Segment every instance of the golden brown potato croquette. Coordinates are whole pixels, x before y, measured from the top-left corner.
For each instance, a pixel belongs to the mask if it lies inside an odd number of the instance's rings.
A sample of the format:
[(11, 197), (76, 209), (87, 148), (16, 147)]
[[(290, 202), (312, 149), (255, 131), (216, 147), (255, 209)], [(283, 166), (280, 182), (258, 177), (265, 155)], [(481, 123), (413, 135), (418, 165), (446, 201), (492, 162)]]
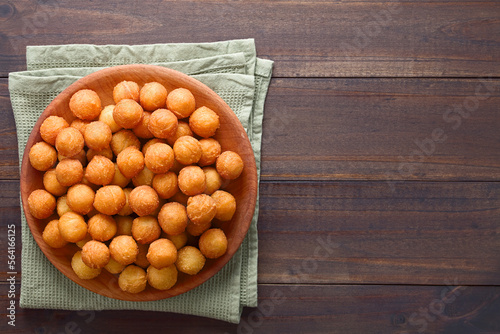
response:
[(202, 137), (207, 138), (213, 136), (220, 125), (219, 116), (212, 110), (204, 106), (195, 110), (192, 114), (189, 119), (189, 124), (192, 131), (196, 134)]
[(145, 163), (149, 170), (156, 174), (165, 173), (169, 171), (172, 166), (174, 162), (174, 152), (170, 146), (166, 144), (162, 143), (155, 143), (149, 147), (145, 155)]
[(129, 195), (129, 204), (131, 208), (137, 215), (142, 216), (150, 215), (152, 213), (156, 210), (159, 204), (159, 199), (157, 194), (155, 190), (149, 186), (144, 185), (134, 188)]
[(200, 225), (210, 223), (216, 214), (216, 202), (209, 196), (205, 194), (201, 194), (189, 198), (187, 204), (187, 214), (191, 222), (195, 224)]
[(238, 178), (241, 174), (244, 168), (244, 164), (242, 158), (236, 153), (232, 151), (225, 151), (218, 157), (216, 163), (216, 167), (217, 171), (222, 178), (232, 180)]
[(219, 257), (225, 254), (227, 249), (227, 244), (228, 244), (226, 236), (222, 230), (216, 228), (214, 229), (209, 229), (203, 233), (199, 240), (199, 248), (202, 254), (207, 258), (214, 259)]
[(124, 176), (128, 178), (132, 178), (136, 176), (144, 167), (144, 157), (141, 151), (139, 151), (136, 147), (131, 146), (126, 148), (118, 154), (116, 161), (119, 169)]
[(87, 214), (94, 209), (93, 205), (95, 193), (89, 186), (82, 184), (75, 184), (68, 189), (67, 197), (66, 200), (67, 204), (71, 210), (82, 215), (86, 215)]
[(111, 160), (101, 155), (96, 155), (88, 164), (86, 168), (85, 175), (86, 179), (90, 182), (97, 185), (106, 185), (110, 184), (113, 180), (115, 173), (115, 166)]
[(159, 108), (164, 108), (166, 105), (167, 94), (167, 90), (164, 86), (157, 82), (151, 82), (145, 84), (140, 91), (140, 102), (142, 107), (147, 111), (153, 111)]
[(72, 96), (69, 103), (69, 107), (73, 114), (78, 118), (84, 120), (92, 120), (96, 119), (99, 115), (101, 111), (101, 101), (98, 95), (95, 91), (87, 89), (83, 89), (78, 91), (74, 94)]
[(113, 238), (109, 246), (110, 254), (113, 259), (117, 262), (123, 265), (129, 265), (135, 261), (138, 253), (138, 247), (136, 242), (132, 236), (125, 235), (121, 235)]
[(157, 109), (152, 113), (148, 124), (148, 128), (155, 137), (164, 139), (173, 136), (176, 132), (178, 125), (178, 120), (176, 116), (170, 111), (166, 109)]
[(206, 260), (200, 250), (192, 246), (186, 246), (178, 251), (177, 256), (177, 260), (175, 264), (178, 270), (182, 272), (190, 275), (194, 275), (198, 273), (202, 269), (205, 264)]
[(129, 265), (120, 273), (118, 281), (119, 286), (123, 291), (131, 293), (138, 293), (144, 290), (146, 287), (147, 282), (146, 273), (143, 269), (137, 266), (133, 265)]
[(110, 253), (108, 247), (103, 243), (99, 241), (93, 240), (89, 240), (82, 248), (81, 254), (82, 260), (88, 267), (95, 269), (102, 268), (108, 264), (110, 257)]
[(76, 155), (81, 152), (84, 146), (84, 137), (80, 131), (72, 127), (68, 127), (61, 130), (56, 137), (55, 146), (58, 152), (62, 155), (66, 157), (72, 157)]
[(28, 198), (28, 204), (29, 210), (32, 216), (38, 219), (43, 219), (47, 218), (52, 215), (56, 206), (56, 201), (54, 196), (45, 190), (41, 189), (37, 189), (30, 194)]
[(176, 235), (180, 234), (184, 232), (187, 226), (188, 222), (188, 218), (186, 208), (182, 204), (175, 202), (165, 203), (161, 209), (158, 216), (158, 221), (162, 229), (166, 234), (171, 235)]
[(117, 214), (124, 207), (126, 203), (126, 198), (123, 189), (118, 186), (114, 185), (107, 185), (109, 186), (104, 186), (98, 189), (95, 195), (94, 206), (99, 212), (109, 216)]
[(68, 243), (67, 241), (63, 239), (59, 231), (58, 224), (58, 220), (51, 220), (46, 226), (42, 234), (43, 239), (50, 247), (55, 248), (61, 248), (67, 245)]
[(173, 148), (175, 159), (179, 162), (184, 165), (188, 165), (196, 163), (199, 161), (202, 155), (202, 148), (198, 140), (191, 136), (183, 136), (175, 141)]
[(122, 81), (115, 86), (113, 90), (113, 99), (115, 103), (117, 103), (124, 99), (131, 99), (137, 102), (139, 102), (140, 89), (138, 84), (136, 82), (130, 81)]
[(85, 143), (88, 148), (98, 151), (102, 150), (108, 147), (111, 141), (112, 137), (112, 132), (110, 128), (106, 123), (99, 121), (94, 121), (87, 125), (85, 129), (84, 136)]
[(126, 129), (131, 129), (138, 125), (142, 120), (144, 111), (140, 104), (135, 101), (131, 99), (124, 99), (117, 103), (114, 108), (113, 113), (113, 118), (116, 124)]
[(194, 112), (196, 104), (194, 95), (188, 89), (182, 88), (178, 88), (171, 91), (168, 95), (166, 101), (167, 108), (175, 114), (177, 118), (182, 119), (190, 116)]
[(173, 242), (165, 238), (161, 238), (152, 242), (149, 247), (147, 258), (150, 264), (154, 267), (158, 269), (164, 268), (174, 264), (177, 259), (177, 249), (173, 243)]
[(89, 267), (83, 262), (82, 258), (81, 251), (77, 251), (72, 257), (71, 266), (73, 270), (80, 279), (92, 279), (97, 277), (101, 273), (101, 269), (99, 268), (94, 269)]
[(180, 190), (185, 194), (189, 196), (193, 196), (204, 192), (206, 187), (206, 179), (205, 174), (201, 168), (197, 166), (187, 166), (182, 168), (178, 176), (178, 185)]
[(46, 171), (51, 168), (57, 161), (57, 153), (55, 149), (50, 145), (44, 142), (38, 142), (31, 147), (29, 154), (29, 158), (31, 166), (36, 169), (40, 171)]
[(44, 141), (51, 145), (55, 145), (55, 141), (58, 134), (62, 129), (69, 127), (68, 122), (64, 118), (57, 116), (50, 116), (45, 119), (40, 127), (40, 135)]

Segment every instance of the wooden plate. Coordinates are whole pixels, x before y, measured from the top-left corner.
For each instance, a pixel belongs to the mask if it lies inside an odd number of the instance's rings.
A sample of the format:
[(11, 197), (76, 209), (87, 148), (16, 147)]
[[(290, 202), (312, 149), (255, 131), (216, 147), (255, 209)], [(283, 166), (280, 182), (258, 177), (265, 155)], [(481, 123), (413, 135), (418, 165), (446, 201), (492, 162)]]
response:
[[(230, 107), (212, 90), (200, 82), (180, 72), (162, 67), (150, 65), (123, 65), (100, 70), (77, 81), (59, 94), (45, 110), (36, 123), (28, 140), (21, 167), (21, 194), (24, 212), (31, 232), (40, 248), (53, 265), (66, 276), (83, 287), (98, 294), (116, 299), (134, 301), (149, 301), (163, 299), (178, 295), (188, 291), (203, 283), (215, 274), (230, 260), (241, 244), (249, 228), (255, 208), (257, 192), (257, 173), (253, 151), (245, 130)], [(41, 220), (36, 219), (30, 214), (27, 203), (28, 196), (33, 190), (43, 188), (42, 179), (43, 173), (34, 169), (29, 162), (28, 153), (33, 144), (42, 140), (40, 134), (40, 125), (48, 116), (55, 115), (63, 117), (70, 123), (74, 118), (69, 108), (70, 97), (80, 89), (91, 89), (97, 92), (101, 99), (103, 106), (114, 104), (112, 94), (114, 86), (124, 80), (135, 81), (141, 86), (148, 82), (157, 81), (164, 85), (168, 91), (181, 87), (189, 89), (196, 98), (197, 107), (206, 106), (219, 114), (221, 126), (214, 137), (220, 142), (223, 150), (231, 150), (236, 152), (244, 159), (245, 167), (241, 176), (229, 184), (225, 189), (233, 194), (237, 203), (237, 209), (232, 221), (223, 223), (221, 227), (227, 236), (228, 246), (226, 254), (216, 260), (207, 260), (204, 268), (197, 275), (191, 276), (179, 272), (178, 282), (172, 289), (164, 291), (156, 290), (148, 285), (146, 290), (137, 294), (125, 293), (119, 288), (117, 275), (113, 275), (103, 269), (101, 274), (93, 280), (81, 280), (73, 271), (70, 264), (72, 256), (79, 249), (74, 243), (61, 249), (52, 249), (42, 240), (42, 232), (49, 219)]]

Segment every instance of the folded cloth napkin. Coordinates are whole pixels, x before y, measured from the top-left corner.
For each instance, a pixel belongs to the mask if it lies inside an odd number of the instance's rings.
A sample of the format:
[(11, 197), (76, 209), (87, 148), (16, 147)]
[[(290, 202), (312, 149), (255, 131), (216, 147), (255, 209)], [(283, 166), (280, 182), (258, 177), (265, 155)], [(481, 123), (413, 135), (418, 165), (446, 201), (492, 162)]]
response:
[[(85, 45), (29, 46), (27, 50), (27, 71), (9, 74), (9, 90), (16, 123), (20, 162), (28, 138), (37, 119), (49, 103), (66, 87), (83, 76), (108, 66), (137, 63), (152, 64), (168, 67), (188, 74), (206, 84), (224, 99), (236, 114), (246, 130), (254, 150), (258, 171), (260, 176), (260, 151), (262, 131), (263, 108), (272, 70), (272, 61), (257, 58), (254, 41), (247, 39), (208, 43), (159, 44), (130, 46), (124, 45)], [(184, 294), (168, 299), (149, 302), (133, 302), (111, 299), (86, 290), (64, 276), (48, 261), (35, 242), (22, 213), (22, 267), (20, 306), (26, 308), (42, 308), (76, 310), (116, 310), (123, 309), (165, 311), (202, 316), (239, 323), (243, 306), (255, 307), (257, 302), (257, 229), (258, 204), (248, 233), (239, 250), (222, 270), (202, 285)]]

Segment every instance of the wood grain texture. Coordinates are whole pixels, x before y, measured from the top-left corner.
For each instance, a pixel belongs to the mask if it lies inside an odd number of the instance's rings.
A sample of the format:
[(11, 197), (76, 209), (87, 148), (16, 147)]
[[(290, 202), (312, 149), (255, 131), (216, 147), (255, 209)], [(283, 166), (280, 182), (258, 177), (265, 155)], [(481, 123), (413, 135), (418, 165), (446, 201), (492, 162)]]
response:
[(53, 1), (39, 2), (24, 0), (2, 2), (0, 26), (0, 76), (6, 76), (8, 72), (25, 69), (25, 45), (85, 43), (104, 44), (137, 44), (171, 42), (200, 42), (255, 37), (259, 56), (275, 60), (274, 75), (280, 77), (472, 77), (500, 74), (500, 61), (497, 56), (500, 52), (500, 33), (499, 8), (495, 1), (474, 2), (442, 1), (384, 1), (374, 2), (344, 1), (239, 1), (217, 0), (206, 2), (167, 1), (148, 0), (124, 6), (121, 1), (93, 2), (71, 2)]
[(17, 143), (16, 128), (8, 90), (7, 79), (2, 78), (0, 81), (0, 120), (1, 118), (0, 127), (0, 179), (19, 179), (19, 167)]
[[(269, 182), (263, 181), (260, 188), (259, 245), (259, 283), (299, 283), (346, 284), (357, 283), (384, 284), (429, 284), (440, 285), (449, 280), (468, 285), (500, 285), (498, 253), (500, 253), (500, 224), (498, 220), (500, 209), (500, 183), (480, 182), (409, 182), (396, 184), (394, 192), (383, 182)], [(0, 185), (3, 197), (0, 212), (3, 218), (0, 227), (0, 233), (5, 236), (7, 222), (15, 223), (20, 234), (18, 184), (14, 181), (1, 181)], [(6, 252), (0, 252), (0, 263), (6, 262)], [(6, 249), (6, 240), (0, 238), (0, 249)], [(16, 253), (20, 254), (20, 241)]]
[[(283, 285), (259, 285), (259, 309), (244, 309), (240, 325), (230, 324), (211, 319), (160, 312), (130, 311), (74, 311), (22, 309), (17, 306), (16, 328), (9, 327), (4, 320), (0, 325), (2, 333), (60, 333), (65, 332), (80, 333), (96, 333), (104, 330), (108, 333), (165, 333), (167, 328), (169, 332), (196, 333), (218, 333), (373, 333), (409, 334), (426, 333), (461, 334), (496, 333), (500, 330), (500, 321), (498, 317), (500, 310), (500, 287), (436, 286), (361, 286)], [(1, 317), (5, 319), (6, 313), (8, 284), (0, 284)], [(19, 285), (14, 286), (19, 292)]]
[[(449, 181), (453, 180), (500, 181), (500, 118), (497, 113), (500, 102), (500, 80), (485, 79), (273, 79), (265, 106), (262, 152), (262, 180), (380, 180), (384, 181), (425, 180)], [(0, 179), (18, 178), (17, 143), (15, 139), (15, 127), (5, 79), (0, 79), (0, 139)], [(437, 129), (442, 129), (445, 140), (433, 141), (433, 132)], [(480, 97), (476, 102), (476, 89)], [(313, 118), (314, 122), (306, 121)]]

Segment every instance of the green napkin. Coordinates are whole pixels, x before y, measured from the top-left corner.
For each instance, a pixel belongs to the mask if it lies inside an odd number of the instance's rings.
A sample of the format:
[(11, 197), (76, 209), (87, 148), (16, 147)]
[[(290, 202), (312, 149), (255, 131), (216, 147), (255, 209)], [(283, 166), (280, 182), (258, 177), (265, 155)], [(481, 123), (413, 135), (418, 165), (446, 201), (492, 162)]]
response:
[[(260, 151), (262, 131), (263, 108), (272, 70), (272, 61), (257, 58), (254, 41), (247, 39), (208, 43), (187, 43), (126, 46), (122, 45), (85, 45), (31, 46), (27, 48), (27, 71), (9, 74), (9, 89), (16, 123), (20, 162), (28, 138), (36, 121), (45, 108), (59, 93), (76, 80), (103, 67), (136, 63), (153, 64), (168, 67), (185, 73), (203, 82), (223, 98), (236, 114), (246, 129), (254, 150), (258, 171), (260, 176)], [(251, 226), (240, 249), (222, 270), (202, 285), (184, 294), (164, 300), (149, 302), (130, 302), (111, 299), (86, 290), (64, 276), (49, 262), (34, 241), (23, 213), (22, 218), (22, 268), (20, 306), (24, 308), (42, 308), (76, 310), (112, 310), (126, 309), (164, 311), (203, 316), (239, 323), (243, 306), (255, 307), (257, 303), (257, 230), (258, 203)]]

